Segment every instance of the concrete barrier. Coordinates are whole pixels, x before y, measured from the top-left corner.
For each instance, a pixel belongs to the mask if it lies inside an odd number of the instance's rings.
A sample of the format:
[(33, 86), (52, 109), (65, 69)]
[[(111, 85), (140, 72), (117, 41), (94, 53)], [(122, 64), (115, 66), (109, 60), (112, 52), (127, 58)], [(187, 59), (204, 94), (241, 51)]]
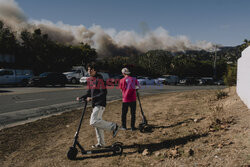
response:
[(238, 59), (237, 70), (237, 93), (238, 95), (241, 99), (247, 106), (250, 110), (250, 46), (244, 50), (243, 49), (241, 58)]

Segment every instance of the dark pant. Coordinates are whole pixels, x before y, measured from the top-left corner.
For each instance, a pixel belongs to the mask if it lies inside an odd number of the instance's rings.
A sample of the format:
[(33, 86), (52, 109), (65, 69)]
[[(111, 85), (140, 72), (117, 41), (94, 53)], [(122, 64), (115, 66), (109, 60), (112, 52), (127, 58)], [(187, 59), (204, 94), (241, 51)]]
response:
[(122, 107), (122, 127), (126, 128), (126, 118), (128, 110), (128, 107), (130, 107), (131, 115), (131, 127), (132, 129), (135, 128), (135, 124), (136, 110), (136, 101), (134, 102), (123, 102)]

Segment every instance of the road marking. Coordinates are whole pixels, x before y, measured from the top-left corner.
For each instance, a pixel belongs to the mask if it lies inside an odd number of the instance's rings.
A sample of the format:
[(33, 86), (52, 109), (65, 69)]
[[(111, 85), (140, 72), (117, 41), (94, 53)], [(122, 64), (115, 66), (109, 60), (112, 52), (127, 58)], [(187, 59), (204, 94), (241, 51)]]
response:
[(41, 99), (35, 99), (29, 100), (19, 101), (15, 101), (15, 103), (21, 103), (30, 102), (37, 101), (46, 100), (43, 98), (39, 98)]

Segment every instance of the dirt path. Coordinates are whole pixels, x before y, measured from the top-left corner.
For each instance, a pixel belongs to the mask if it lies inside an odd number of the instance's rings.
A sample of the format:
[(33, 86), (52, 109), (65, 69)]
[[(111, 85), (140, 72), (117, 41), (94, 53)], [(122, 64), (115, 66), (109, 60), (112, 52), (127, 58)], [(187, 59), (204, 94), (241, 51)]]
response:
[[(243, 166), (250, 165), (250, 112), (235, 93), (235, 88), (223, 90), (230, 96), (221, 99), (217, 99), (218, 93), (213, 90), (209, 91), (207, 90), (179, 93), (172, 93), (143, 97), (141, 99), (144, 110), (149, 123), (153, 126), (153, 133), (141, 133), (138, 131), (119, 131), (117, 138), (112, 138), (111, 132), (105, 132), (105, 139), (108, 145), (114, 142), (119, 141), (124, 143), (124, 152), (122, 156), (113, 156), (110, 154), (101, 154), (97, 156), (82, 156), (78, 153), (78, 160), (72, 161), (67, 159), (66, 154), (69, 148), (72, 144), (74, 135), (78, 124), (81, 111), (77, 111), (65, 113), (58, 116), (54, 116), (23, 125), (1, 130), (0, 133), (0, 166), (33, 166), (37, 167), (42, 166), (129, 166)], [(88, 150), (90, 146), (96, 143), (94, 127), (89, 126), (89, 118), (91, 110), (88, 109), (80, 134), (79, 142)], [(104, 119), (120, 123), (121, 109), (121, 101), (109, 103), (103, 117)], [(137, 126), (141, 121), (139, 112), (137, 112)], [(130, 125), (129, 121), (131, 117), (128, 117), (128, 125)]]

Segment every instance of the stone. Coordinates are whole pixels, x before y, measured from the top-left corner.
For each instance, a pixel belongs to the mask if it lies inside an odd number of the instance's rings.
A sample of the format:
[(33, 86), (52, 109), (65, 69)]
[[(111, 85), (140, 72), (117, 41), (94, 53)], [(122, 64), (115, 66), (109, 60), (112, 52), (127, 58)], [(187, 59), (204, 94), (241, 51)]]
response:
[(149, 155), (150, 153), (148, 149), (145, 149), (142, 153), (143, 156)]

